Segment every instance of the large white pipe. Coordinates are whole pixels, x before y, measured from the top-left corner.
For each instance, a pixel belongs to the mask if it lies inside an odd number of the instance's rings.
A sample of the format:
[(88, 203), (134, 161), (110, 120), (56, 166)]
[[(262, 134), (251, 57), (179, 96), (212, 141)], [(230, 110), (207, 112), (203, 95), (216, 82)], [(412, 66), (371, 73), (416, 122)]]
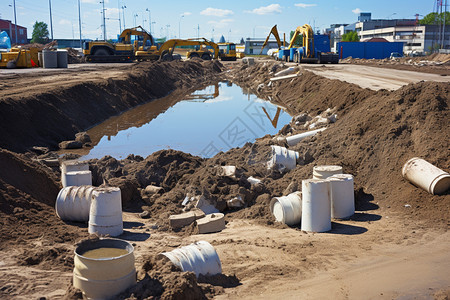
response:
[(301, 192), (297, 191), (286, 196), (280, 197), (276, 197), (272, 198), (270, 205), (270, 209), (272, 213), (277, 221), (285, 224), (290, 226), (295, 225), (300, 223), (302, 211), (302, 203)]
[(326, 179), (330, 181), (331, 195), (331, 217), (338, 219), (345, 219), (350, 217), (355, 213), (354, 190), (354, 180), (352, 174), (336, 174)]
[(217, 253), (212, 245), (205, 241), (200, 241), (168, 252), (160, 253), (170, 259), (171, 262), (183, 271), (191, 271), (195, 273), (197, 277), (201, 274), (206, 275), (212, 275), (221, 274), (222, 270), (221, 266), (221, 262)]
[(89, 216), (91, 202), (92, 192), (97, 188), (89, 185), (82, 186), (71, 186), (61, 189), (57, 197), (55, 205), (56, 214), (64, 221), (88, 222)]
[(92, 176), (91, 171), (87, 170), (89, 171), (77, 171), (62, 173), (62, 183), (63, 187), (73, 186), (92, 185)]
[(302, 208), (301, 229), (310, 232), (325, 232), (331, 230), (331, 215), (330, 192), (330, 182), (326, 180), (313, 179), (302, 180)]
[(447, 191), (450, 187), (450, 174), (440, 169), (421, 158), (414, 157), (406, 162), (402, 169), (402, 173), (403, 177), (410, 181), (415, 185), (423, 189), (432, 194), (442, 194)]
[(291, 170), (295, 168), (296, 166), (297, 160), (299, 157), (299, 153), (288, 149), (284, 147), (276, 146), (272, 145), (272, 157), (270, 161), (268, 163), (268, 169), (271, 169), (275, 167), (281, 172), (285, 170)]
[(120, 188), (114, 187), (107, 187), (105, 188), (98, 188), (93, 192), (92, 197), (90, 210), (88, 232), (91, 234), (95, 233), (99, 235), (104, 235), (117, 236), (123, 233), (122, 207), (121, 198), (121, 192)]
[(293, 146), (300, 142), (302, 140), (306, 138), (314, 135), (325, 130), (327, 128), (321, 128), (319, 129), (305, 132), (287, 137), (286, 136), (286, 141), (289, 146)]

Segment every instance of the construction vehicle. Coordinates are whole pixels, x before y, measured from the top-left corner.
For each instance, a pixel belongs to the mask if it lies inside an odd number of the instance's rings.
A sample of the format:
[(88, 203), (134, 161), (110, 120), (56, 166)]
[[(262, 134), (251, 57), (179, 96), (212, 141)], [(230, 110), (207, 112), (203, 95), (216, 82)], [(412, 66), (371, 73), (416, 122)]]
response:
[(187, 58), (193, 58), (197, 57), (205, 60), (209, 60), (213, 58), (217, 59), (219, 58), (222, 60), (236, 60), (236, 48), (234, 43), (221, 43), (217, 44), (204, 38), (198, 39), (172, 39), (167, 41), (161, 45), (159, 49), (155, 54), (159, 55), (159, 59), (166, 60), (172, 60), (173, 51), (176, 47), (185, 46), (196, 46), (203, 47), (198, 49), (189, 51), (186, 53)]
[[(285, 49), (279, 51), (278, 59), (289, 62), (304, 63), (339, 63), (339, 55), (335, 53), (330, 52), (330, 46), (329, 37), (326, 35), (314, 35), (312, 28), (309, 24), (305, 24), (305, 25), (297, 27), (291, 39), (289, 46)], [(296, 38), (300, 35), (302, 35), (302, 47), (295, 48), (294, 45)]]
[(9, 52), (0, 52), (0, 68), (10, 68), (8, 69), (17, 68), (23, 68), (38, 67), (38, 48), (31, 48), (27, 50), (19, 48), (11, 48)]
[[(92, 62), (118, 62), (133, 61), (138, 51), (146, 53), (140, 53), (140, 57), (147, 56), (152, 56), (152, 52), (156, 54), (157, 50), (152, 36), (140, 26), (132, 28), (125, 29), (119, 37), (119, 43), (112, 43), (105, 41), (95, 41), (85, 42), (83, 46), (83, 52), (87, 61)], [(137, 36), (133, 44), (131, 42), (131, 36)], [(147, 45), (149, 41), (150, 45)]]
[(278, 50), (281, 49), (282, 45), (282, 43), (279, 36), (277, 28), (277, 25), (274, 25), (266, 38), (266, 39), (263, 44), (261, 48), (260, 55), (262, 54), (263, 50), (266, 46), (269, 40), (271, 34), (274, 36), (277, 42), (278, 48)]

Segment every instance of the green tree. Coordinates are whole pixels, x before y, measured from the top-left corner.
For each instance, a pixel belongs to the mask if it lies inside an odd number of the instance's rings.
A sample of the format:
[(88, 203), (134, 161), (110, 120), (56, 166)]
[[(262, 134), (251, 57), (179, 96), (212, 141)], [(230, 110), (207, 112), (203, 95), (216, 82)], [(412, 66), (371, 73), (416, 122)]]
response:
[[(439, 14), (434, 12), (427, 14), (423, 19), (419, 20), (419, 24), (422, 25), (439, 25), (444, 23), (444, 12)], [(445, 23), (446, 25), (450, 25), (450, 12), (445, 12)]]
[[(302, 35), (298, 35), (295, 40), (293, 45), (297, 47), (303, 46), (302, 45)], [(291, 31), (290, 34), (289, 42), (291, 40), (295, 32), (296, 31)]]
[(32, 36), (31, 43), (43, 43), (47, 40), (48, 40), (49, 35), (48, 28), (47, 24), (43, 22), (39, 22), (37, 20), (33, 26), (33, 31)]
[(345, 42), (359, 42), (359, 37), (356, 31), (350, 31), (342, 35), (342, 41)]

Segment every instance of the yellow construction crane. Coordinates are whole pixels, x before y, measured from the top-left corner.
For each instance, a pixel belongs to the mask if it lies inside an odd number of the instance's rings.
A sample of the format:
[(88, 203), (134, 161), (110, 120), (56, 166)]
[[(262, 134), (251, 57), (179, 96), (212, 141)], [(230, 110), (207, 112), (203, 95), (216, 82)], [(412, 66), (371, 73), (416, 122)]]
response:
[(277, 25), (274, 25), (268, 35), (261, 48), (260, 56), (262, 53), (264, 48), (267, 44), (271, 34), (273, 34), (276, 40), (278, 45), (278, 49), (280, 49), (282, 45), (282, 43), (279, 36), (277, 28)]

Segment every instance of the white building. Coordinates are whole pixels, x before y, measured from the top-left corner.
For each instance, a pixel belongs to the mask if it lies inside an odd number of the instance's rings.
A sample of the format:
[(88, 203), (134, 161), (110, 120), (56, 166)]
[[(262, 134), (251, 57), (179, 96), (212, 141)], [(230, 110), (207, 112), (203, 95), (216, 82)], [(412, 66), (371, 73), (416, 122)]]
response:
[[(261, 48), (265, 40), (266, 39), (257, 39), (247, 38), (245, 42), (245, 54), (255, 55), (259, 55), (261, 52)], [(269, 40), (266, 46), (263, 50), (262, 55), (266, 55), (268, 50), (272, 48), (278, 48), (278, 43), (274, 40)]]

